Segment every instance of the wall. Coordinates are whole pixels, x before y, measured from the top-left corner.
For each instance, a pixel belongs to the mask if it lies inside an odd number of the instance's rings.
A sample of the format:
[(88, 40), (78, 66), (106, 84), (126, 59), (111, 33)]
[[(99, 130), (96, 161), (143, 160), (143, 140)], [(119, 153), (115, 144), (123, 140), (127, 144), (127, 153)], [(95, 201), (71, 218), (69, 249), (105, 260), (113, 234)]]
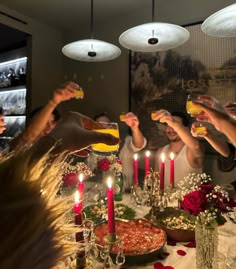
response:
[[(109, 17), (104, 19), (104, 23), (95, 24), (93, 33), (95, 38), (109, 42), (121, 48), (122, 53), (120, 57), (114, 60), (102, 63), (89, 63), (77, 61), (63, 57), (64, 65), (64, 74), (67, 79), (73, 79), (75, 73), (76, 81), (84, 87), (85, 91), (85, 99), (64, 104), (60, 107), (64, 110), (71, 109), (76, 110), (91, 116), (105, 110), (116, 121), (120, 112), (129, 110), (129, 51), (123, 48), (118, 41), (120, 34), (126, 30), (137, 25), (151, 21), (151, 4), (142, 10), (138, 10), (135, 6), (132, 14), (122, 14), (118, 20)], [(156, 2), (157, 11), (156, 16), (157, 21), (159, 21), (184, 25), (196, 22), (202, 21), (211, 14), (225, 6), (234, 3), (231, 0), (225, 1), (214, 2), (206, 4), (203, 0), (196, 1), (180, 0), (181, 5), (176, 5), (173, 9), (174, 2), (169, 0), (159, 8)], [(90, 32), (89, 25), (77, 25), (75, 31), (64, 34), (64, 44), (84, 39), (90, 38)], [(94, 20), (96, 23), (96, 15)]]
[(21, 23), (6, 16), (0, 15), (0, 22), (16, 29), (32, 35), (31, 44), (31, 48), (28, 49), (29, 63), (31, 66), (31, 81), (28, 86), (31, 94), (31, 108), (38, 106), (46, 102), (50, 98), (51, 94), (56, 86), (63, 81), (62, 74), (62, 57), (61, 53), (62, 43), (62, 36), (60, 31), (54, 29), (46, 25), (40, 23), (24, 16), (12, 10), (10, 10), (0, 5), (0, 10), (4, 12), (25, 22), (26, 23)]

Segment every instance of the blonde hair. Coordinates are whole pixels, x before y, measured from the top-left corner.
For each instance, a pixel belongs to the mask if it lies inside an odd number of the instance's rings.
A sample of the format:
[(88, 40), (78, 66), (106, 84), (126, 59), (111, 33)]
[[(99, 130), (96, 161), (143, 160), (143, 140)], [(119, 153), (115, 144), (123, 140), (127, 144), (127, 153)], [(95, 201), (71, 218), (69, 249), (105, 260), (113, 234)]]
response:
[(68, 198), (64, 199), (57, 195), (58, 189), (61, 182), (61, 177), (62, 173), (61, 168), (67, 154), (63, 153), (51, 159), (51, 152), (49, 152), (37, 161), (33, 161), (30, 151), (22, 150), (5, 157), (0, 160), (0, 242), (0, 269), (49, 269), (65, 256), (75, 253), (80, 246), (73, 241), (68, 240), (75, 232), (76, 226), (65, 221), (65, 216), (72, 208)]

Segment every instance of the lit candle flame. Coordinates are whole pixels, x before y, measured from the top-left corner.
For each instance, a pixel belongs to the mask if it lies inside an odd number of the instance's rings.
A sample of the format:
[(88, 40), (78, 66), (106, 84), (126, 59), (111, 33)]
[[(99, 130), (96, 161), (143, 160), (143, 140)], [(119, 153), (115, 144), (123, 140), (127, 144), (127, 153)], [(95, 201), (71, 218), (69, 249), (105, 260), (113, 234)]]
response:
[(84, 173), (80, 173), (79, 176), (79, 181), (82, 182), (83, 182), (84, 175), (82, 174)]
[(107, 183), (108, 188), (112, 188), (112, 179), (113, 178), (109, 177), (108, 176)]
[(134, 160), (137, 160), (138, 158), (138, 154), (136, 154), (138, 153), (134, 154), (133, 158), (134, 156)]
[(75, 192), (74, 198), (75, 202), (75, 204), (78, 204), (80, 200), (80, 194), (78, 190)]
[(150, 151), (146, 151), (146, 157), (150, 157)]
[(165, 154), (163, 152), (161, 155), (161, 161), (164, 162), (165, 160)]
[(170, 159), (173, 160), (174, 160), (174, 153), (172, 151), (170, 154)]

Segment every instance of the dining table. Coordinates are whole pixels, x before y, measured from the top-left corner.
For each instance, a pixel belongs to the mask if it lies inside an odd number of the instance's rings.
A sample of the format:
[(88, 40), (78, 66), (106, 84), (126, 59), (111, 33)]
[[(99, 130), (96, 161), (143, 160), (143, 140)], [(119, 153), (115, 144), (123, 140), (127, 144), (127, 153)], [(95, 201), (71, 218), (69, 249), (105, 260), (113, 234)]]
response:
[[(168, 240), (164, 247), (165, 258), (160, 260), (158, 258), (147, 263), (131, 264), (125, 264), (121, 266), (115, 265), (111, 268), (118, 269), (154, 269), (156, 263), (160, 263), (164, 266), (162, 267), (169, 266), (166, 268), (181, 269), (189, 268), (193, 269), (197, 268), (196, 265), (196, 247), (188, 247), (186, 242), (177, 242), (174, 244), (168, 244)], [(218, 227), (218, 269), (228, 269), (228, 268), (225, 262), (226, 260), (228, 250), (231, 245), (235, 244), (236, 240), (236, 223), (235, 212), (234, 215), (234, 220), (226, 216), (227, 222), (223, 225)], [(136, 218), (142, 218), (146, 216), (149, 212), (151, 208), (145, 205), (137, 205), (132, 198), (131, 193), (124, 193), (121, 201), (115, 203), (122, 203), (134, 209), (136, 213)], [(60, 262), (60, 267), (57, 266), (52, 269), (71, 269), (75, 268), (75, 262), (69, 262), (65, 263), (63, 268), (63, 262)], [(92, 269), (103, 269), (104, 265), (94, 260)], [(90, 186), (86, 186), (87, 191), (91, 192)]]

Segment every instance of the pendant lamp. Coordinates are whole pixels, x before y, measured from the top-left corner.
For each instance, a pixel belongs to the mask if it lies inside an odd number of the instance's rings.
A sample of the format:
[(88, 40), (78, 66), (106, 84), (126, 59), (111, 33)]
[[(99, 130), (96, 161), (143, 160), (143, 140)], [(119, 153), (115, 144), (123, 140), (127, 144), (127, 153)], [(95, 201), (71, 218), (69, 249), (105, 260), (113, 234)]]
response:
[(217, 12), (213, 14), (204, 21), (201, 27), (202, 31), (208, 35), (210, 36), (217, 37), (236, 37), (236, 3), (222, 9)]
[(154, 6), (155, 0), (152, 0), (152, 23), (143, 24), (129, 29), (120, 35), (119, 40), (120, 44), (124, 47), (133, 51), (148, 52), (164, 51), (165, 50), (172, 49), (181, 45), (188, 40), (190, 35), (188, 31), (184, 28), (180, 26), (173, 24), (164, 23), (158, 22), (154, 22), (154, 12), (155, 8)]
[(116, 46), (107, 42), (95, 39), (93, 39), (93, 0), (91, 0), (91, 39), (87, 39), (73, 42), (66, 45), (62, 48), (62, 53), (66, 56), (73, 59), (81, 61), (92, 62), (100, 62), (105, 61), (112, 60), (116, 58), (121, 54), (121, 50)]

